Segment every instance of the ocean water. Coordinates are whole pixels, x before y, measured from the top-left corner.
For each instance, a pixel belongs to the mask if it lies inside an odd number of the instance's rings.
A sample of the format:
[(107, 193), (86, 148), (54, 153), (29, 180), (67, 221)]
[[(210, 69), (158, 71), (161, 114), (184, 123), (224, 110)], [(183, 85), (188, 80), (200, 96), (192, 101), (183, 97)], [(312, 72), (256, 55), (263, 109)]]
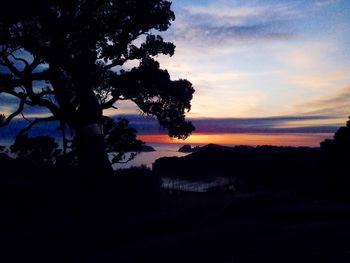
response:
[[(244, 134), (244, 136), (239, 134), (230, 134), (240, 138), (237, 142), (234, 140), (229, 140), (232, 144), (221, 143), (214, 141), (211, 142), (229, 146), (233, 146), (238, 144), (251, 145), (264, 145), (266, 144), (283, 146), (281, 145), (304, 146), (319, 146), (319, 142), (331, 136), (328, 134), (302, 134)], [(120, 169), (144, 165), (152, 169), (152, 165), (158, 158), (165, 157), (170, 157), (175, 156), (179, 157), (187, 155), (189, 153), (182, 153), (177, 151), (183, 144), (190, 143), (188, 142), (177, 143), (159, 142), (152, 142), (148, 141), (146, 144), (153, 147), (156, 151), (152, 152), (144, 152), (140, 153), (132, 160), (126, 163), (112, 165), (114, 169)], [(10, 146), (13, 142), (7, 138), (0, 138), (0, 145)], [(192, 147), (202, 145), (204, 144), (190, 142)], [(249, 141), (246, 137), (249, 137)], [(254, 137), (260, 137), (257, 139)]]
[[(234, 191), (234, 186), (232, 178), (225, 178), (213, 176), (209, 178), (204, 178), (200, 180), (185, 179), (165, 177), (161, 177), (161, 187), (169, 191), (203, 192), (207, 192), (214, 188), (221, 187), (226, 187), (229, 191)], [(133, 166), (137, 166), (144, 165), (152, 169), (152, 165), (158, 158), (165, 157), (172, 157), (174, 156), (179, 157), (188, 155), (190, 153), (182, 153), (177, 151), (183, 144), (155, 143), (146, 143), (152, 147), (157, 151), (151, 152), (144, 152), (137, 155), (135, 159), (125, 164), (119, 164), (113, 165), (113, 168), (116, 169), (128, 168)], [(198, 144), (190, 146), (194, 147), (199, 145)]]
[[(114, 164), (112, 169), (118, 169), (129, 168), (129, 167), (145, 165), (147, 167), (152, 168), (152, 164), (159, 158), (164, 157), (171, 157), (175, 156), (179, 157), (187, 155), (189, 153), (182, 153), (177, 150), (183, 145), (181, 144), (158, 143), (147, 143), (147, 145), (151, 146), (157, 151), (149, 152), (142, 152), (136, 155), (134, 159), (126, 163), (120, 164)], [(5, 140), (0, 138), (0, 145), (9, 147), (14, 141), (9, 140)], [(9, 153), (11, 157), (15, 157), (13, 154)]]
[(172, 190), (184, 191), (191, 192), (206, 192), (212, 189), (220, 187), (226, 187), (228, 191), (235, 191), (234, 182), (234, 178), (214, 177), (207, 178), (203, 178), (202, 180), (191, 180), (163, 177), (161, 179), (161, 186), (163, 189)]
[(113, 165), (113, 169), (120, 169), (127, 168), (135, 166), (139, 166), (143, 165), (147, 167), (152, 168), (153, 163), (158, 159), (162, 157), (175, 157), (173, 156), (179, 157), (188, 155), (188, 153), (184, 153), (178, 152), (178, 149), (183, 145), (181, 144), (158, 143), (148, 143), (147, 145), (151, 146), (157, 151), (149, 152), (142, 152), (136, 155), (136, 157), (132, 160), (124, 164), (115, 164)]

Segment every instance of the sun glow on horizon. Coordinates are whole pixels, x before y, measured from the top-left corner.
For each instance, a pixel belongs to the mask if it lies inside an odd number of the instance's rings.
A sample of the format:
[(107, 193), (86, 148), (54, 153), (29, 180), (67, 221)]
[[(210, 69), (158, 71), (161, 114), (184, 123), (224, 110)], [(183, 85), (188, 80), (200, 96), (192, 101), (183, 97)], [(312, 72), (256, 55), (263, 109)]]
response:
[(186, 144), (207, 144), (211, 143), (229, 145), (229, 144), (236, 145), (249, 145), (253, 146), (260, 145), (293, 146), (303, 146), (318, 147), (323, 140), (327, 138), (331, 138), (333, 134), (327, 133), (314, 134), (302, 133), (288, 133), (284, 134), (270, 133), (194, 133), (185, 140), (182, 140), (171, 138), (165, 134), (157, 134), (139, 135), (138, 138), (148, 143), (163, 143)]

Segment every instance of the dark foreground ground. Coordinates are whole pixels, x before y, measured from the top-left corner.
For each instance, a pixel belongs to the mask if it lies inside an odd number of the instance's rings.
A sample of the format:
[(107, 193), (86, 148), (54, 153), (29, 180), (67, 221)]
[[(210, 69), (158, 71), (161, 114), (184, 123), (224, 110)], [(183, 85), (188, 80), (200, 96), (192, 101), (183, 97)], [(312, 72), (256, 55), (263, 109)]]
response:
[(237, 194), (231, 193), (176, 193), (170, 194), (161, 192), (159, 208), (131, 211), (113, 220), (102, 220), (103, 223), (93, 223), (88, 220), (64, 216), (44, 219), (33, 222), (23, 222), (2, 227), (1, 242), (1, 262), (163, 262), (309, 262), (350, 262), (350, 210), (348, 205), (302, 198), (290, 192), (268, 192)]
[[(163, 158), (156, 161), (152, 171), (146, 168), (133, 168), (119, 171), (107, 180), (99, 177), (88, 177), (76, 166), (38, 166), (24, 160), (15, 160), (0, 154), (0, 262), (156, 262), (166, 263), (185, 262), (242, 263), (248, 262), (307, 263), (329, 262), (336, 263), (350, 263), (350, 204), (348, 166), (349, 155), (324, 154), (320, 149), (281, 147), (226, 147), (209, 145), (184, 158)], [(214, 175), (232, 181), (234, 188), (220, 187), (205, 193), (175, 192), (171, 194), (159, 188), (162, 176), (197, 181), (206, 180)]]

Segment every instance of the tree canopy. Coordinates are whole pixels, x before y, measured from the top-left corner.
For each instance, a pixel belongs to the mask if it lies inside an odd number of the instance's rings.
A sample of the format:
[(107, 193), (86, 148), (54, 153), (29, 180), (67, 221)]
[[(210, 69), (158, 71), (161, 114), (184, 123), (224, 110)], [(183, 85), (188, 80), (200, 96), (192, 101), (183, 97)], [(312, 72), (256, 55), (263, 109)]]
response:
[[(184, 79), (172, 81), (167, 70), (161, 69), (156, 59), (157, 55), (173, 55), (175, 47), (173, 43), (164, 41), (160, 33), (168, 29), (175, 17), (171, 7), (171, 2), (164, 0), (127, 0), (97, 0), (93, 1), (83, 0), (11, 0), (0, 8), (0, 92), (16, 98), (19, 106), (2, 119), (0, 126), (5, 126), (14, 118), (22, 114), (25, 107), (42, 107), (47, 109), (50, 114), (41, 118), (32, 119), (26, 128), (22, 131), (22, 135), (39, 122), (57, 121), (64, 137), (67, 127), (73, 131), (77, 146), (81, 153), (94, 148), (92, 138), (101, 135), (103, 122), (102, 110), (115, 107), (115, 103), (121, 100), (132, 100), (145, 114), (156, 116), (160, 124), (168, 130), (171, 137), (186, 138), (194, 129), (191, 123), (185, 120), (185, 114), (191, 107), (190, 103), (194, 90), (191, 83)], [(130, 69), (124, 66), (130, 61), (136, 66)]]
[(346, 123), (346, 125), (339, 128), (335, 133), (333, 137), (333, 139), (327, 139), (320, 143), (321, 149), (326, 153), (332, 155), (333, 158), (343, 158), (341, 157), (349, 158), (350, 154), (350, 116), (349, 119)]

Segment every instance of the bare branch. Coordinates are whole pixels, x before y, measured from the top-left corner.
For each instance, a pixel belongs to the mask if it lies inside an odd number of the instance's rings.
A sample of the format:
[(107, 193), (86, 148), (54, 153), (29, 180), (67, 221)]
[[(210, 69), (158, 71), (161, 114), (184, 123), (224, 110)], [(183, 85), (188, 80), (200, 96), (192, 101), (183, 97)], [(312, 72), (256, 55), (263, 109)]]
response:
[(11, 54), (8, 55), (11, 56), (14, 60), (19, 61), (23, 63), (24, 63), (25, 67), (28, 68), (29, 68), (30, 64), (25, 59), (16, 57), (15, 54), (14, 56), (12, 52)]
[(117, 108), (113, 106), (115, 102), (116, 103), (119, 100), (124, 100), (124, 99), (118, 96), (115, 96), (113, 97), (108, 101), (102, 104), (101, 103), (101, 108), (104, 109), (113, 108), (117, 109)]
[(32, 83), (30, 82), (26, 84), (28, 85), (24, 85), (24, 87), (30, 99), (34, 105), (42, 106), (47, 108), (51, 111), (53, 115), (57, 116), (59, 113), (59, 109), (55, 104), (48, 100), (44, 99), (40, 96), (39, 95), (34, 93), (32, 85)]
[(36, 94), (40, 97), (42, 97), (46, 95), (53, 95), (55, 94), (53, 90), (48, 87), (44, 89), (40, 92)]
[(30, 77), (31, 80), (48, 80), (49, 78), (49, 72), (50, 71), (46, 70), (45, 71), (34, 73), (31, 74)]
[(31, 63), (28, 69), (29, 72), (33, 72), (33, 71), (37, 66), (41, 64), (41, 59), (37, 56), (34, 55), (34, 59), (32, 63), (32, 65)]
[(20, 72), (7, 57), (2, 54), (1, 53), (0, 59), (1, 57), (0, 64), (6, 67), (17, 77), (22, 79), (23, 77), (23, 72)]
[(36, 106), (38, 105), (32, 102), (33, 101), (26, 100), (27, 96), (25, 93), (18, 93), (12, 90), (5, 90), (4, 92), (14, 96), (15, 97), (22, 100), (23, 99), (24, 99), (24, 103), (27, 105), (32, 106)]
[(30, 122), (30, 124), (19, 132), (17, 136), (18, 137), (23, 135), (29, 131), (32, 127), (40, 123), (46, 122), (57, 121), (58, 119), (54, 116), (49, 116), (51, 117), (43, 118), (38, 118)]
[(8, 125), (12, 119), (21, 113), (22, 113), (24, 106), (25, 102), (25, 98), (22, 98), (20, 102), (17, 110), (11, 114), (1, 123), (0, 124), (0, 128)]
[(29, 123), (31, 123), (31, 121), (27, 118), (25, 117), (23, 113), (21, 113), (22, 118), (25, 120)]
[(7, 90), (10, 90), (20, 86), (23, 85), (23, 81), (21, 79), (13, 78), (13, 76), (9, 74), (0, 73), (0, 93), (3, 92), (7, 92)]

